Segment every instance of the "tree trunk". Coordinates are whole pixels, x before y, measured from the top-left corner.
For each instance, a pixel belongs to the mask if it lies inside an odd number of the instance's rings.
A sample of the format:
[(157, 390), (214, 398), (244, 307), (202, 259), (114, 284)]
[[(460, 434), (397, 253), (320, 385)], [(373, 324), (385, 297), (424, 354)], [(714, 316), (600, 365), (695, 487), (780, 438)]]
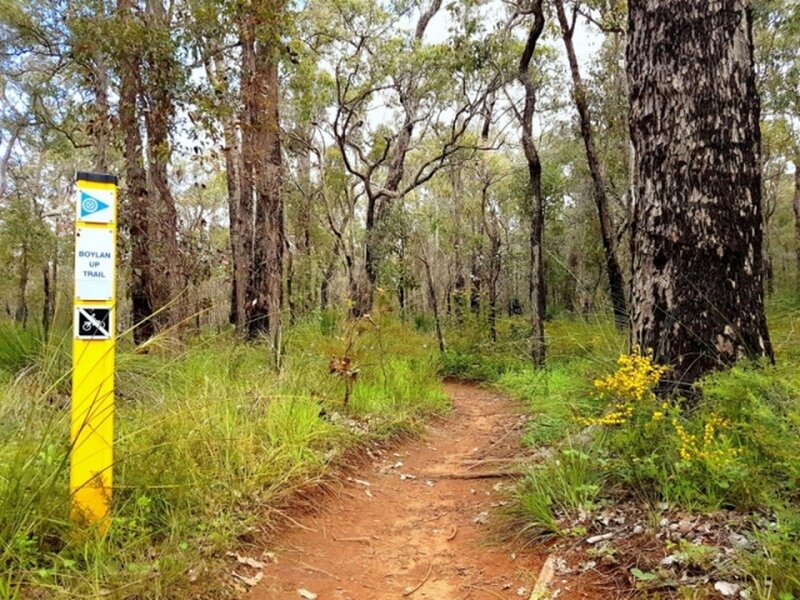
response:
[[(360, 279), (357, 294), (353, 299), (353, 306), (351, 316), (358, 317), (369, 313), (373, 305), (375, 291), (387, 245), (386, 225), (394, 200), (394, 194), (400, 188), (405, 172), (405, 160), (410, 148), (414, 129), (419, 120), (419, 102), (416, 98), (416, 83), (413, 77), (408, 79), (409, 83), (399, 91), (400, 100), (404, 113), (404, 118), (393, 147), (382, 189), (386, 191), (375, 193), (369, 193), (366, 216), (365, 249), (365, 277)], [(415, 28), (415, 41), (421, 44), (430, 21), (441, 8), (443, 0), (432, 0), (430, 7), (420, 15)]]
[(53, 313), (53, 309), (54, 291), (51, 279), (50, 263), (49, 260), (44, 262), (41, 268), (42, 274), (43, 296), (42, 319), (42, 327), (45, 334), (49, 332), (52, 321)]
[(537, 44), (544, 27), (543, 0), (535, 0), (532, 7), (534, 22), (530, 30), (519, 66), (519, 80), (525, 89), (524, 107), (521, 115), (522, 143), (528, 167), (531, 199), (530, 212), (530, 249), (531, 255), (529, 281), (531, 312), (531, 349), (534, 366), (543, 367), (545, 363), (544, 317), (546, 308), (544, 274), (543, 240), (544, 224), (544, 202), (541, 186), (541, 178), (542, 172), (540, 159), (533, 137), (533, 120), (536, 98), (536, 89), (531, 78), (530, 65)]
[(425, 258), (420, 258), (425, 270), (427, 282), (428, 294), (434, 317), (434, 322), (438, 345), (440, 352), (444, 353), (446, 349), (441, 322), (438, 302), (435, 288), (435, 284), (429, 263)]
[[(120, 72), (119, 113), (120, 128), (123, 132), (123, 148), (125, 183), (123, 195), (122, 214), (127, 224), (131, 248), (131, 267), (130, 290), (132, 304), (133, 338), (137, 345), (152, 337), (156, 332), (155, 324), (150, 318), (153, 311), (151, 296), (152, 273), (148, 227), (148, 217), (150, 210), (150, 203), (143, 160), (143, 146), (138, 115), (139, 77), (141, 56), (137, 49), (126, 44), (122, 49), (118, 67)], [(118, 11), (120, 19), (126, 24), (132, 18), (133, 0), (119, 0)]]
[[(448, 306), (452, 303), (452, 309), (458, 323), (463, 324), (466, 310), (466, 283), (464, 259), (464, 244), (461, 235), (456, 234), (453, 242), (454, 278), (452, 294), (448, 294)], [(451, 170), (453, 193), (453, 216), (454, 230), (458, 232), (462, 231), (464, 226), (464, 199), (462, 166), (458, 165)]]
[(92, 85), (95, 97), (95, 102), (92, 126), (92, 134), (95, 144), (95, 167), (98, 173), (105, 173), (108, 169), (109, 157), (112, 135), (112, 130), (109, 106), (108, 89), (108, 69), (104, 53), (97, 50), (94, 54), (94, 67), (92, 71)]
[[(143, 114), (147, 136), (147, 161), (148, 181), (151, 187), (150, 211), (148, 216), (150, 253), (153, 258), (150, 263), (152, 271), (150, 289), (152, 306), (155, 312), (152, 318), (158, 329), (162, 330), (182, 320), (186, 313), (185, 300), (176, 302), (174, 298), (186, 288), (177, 238), (178, 220), (174, 199), (169, 185), (168, 166), (171, 156), (171, 149), (169, 137), (175, 110), (172, 89), (177, 77), (177, 68), (170, 47), (165, 48), (159, 45), (145, 52), (147, 70), (143, 92), (147, 107)], [(171, 24), (161, 0), (148, 0), (146, 21), (151, 31), (168, 31)]]
[[(248, 9), (252, 12), (246, 13), (242, 48), (243, 98), (245, 119), (243, 125), (243, 155), (244, 171), (242, 197), (254, 198), (252, 249), (252, 256), (245, 298), (247, 334), (250, 339), (265, 334), (272, 349), (276, 365), (279, 365), (281, 340), (281, 312), (283, 300), (284, 233), (282, 191), (282, 163), (280, 143), (278, 57), (279, 28), (277, 24), (283, 9), (283, 0), (265, 0)], [(250, 216), (244, 209), (249, 200), (243, 203), (243, 217)]]
[(594, 197), (598, 213), (601, 238), (609, 284), (609, 293), (616, 325), (619, 330), (627, 326), (629, 318), (625, 295), (623, 275), (616, 254), (614, 240), (614, 230), (608, 206), (605, 177), (595, 145), (590, 111), (586, 89), (583, 83), (573, 44), (574, 23), (577, 12), (573, 16), (573, 24), (568, 23), (564, 8), (563, 0), (554, 0), (568, 59), (573, 83), (573, 96), (579, 116), (580, 128), (593, 185)]
[(15, 321), (25, 327), (27, 322), (29, 311), (27, 303), (27, 290), (29, 278), (29, 244), (27, 238), (23, 241), (19, 263), (19, 276), (18, 287), (17, 306), (15, 314)]
[(672, 365), (674, 382), (683, 388), (708, 372), (730, 364), (743, 357), (773, 356), (763, 306), (759, 104), (755, 83), (750, 8), (745, 0), (667, 3), (650, 0), (629, 1), (627, 65), (631, 101), (630, 122), (632, 140), (636, 150), (637, 188), (633, 219), (632, 345), (644, 352), (652, 348), (655, 362)]
[(794, 161), (794, 166), (795, 170), (794, 175), (794, 186), (793, 207), (795, 218), (795, 243), (797, 272), (800, 276), (800, 157)]

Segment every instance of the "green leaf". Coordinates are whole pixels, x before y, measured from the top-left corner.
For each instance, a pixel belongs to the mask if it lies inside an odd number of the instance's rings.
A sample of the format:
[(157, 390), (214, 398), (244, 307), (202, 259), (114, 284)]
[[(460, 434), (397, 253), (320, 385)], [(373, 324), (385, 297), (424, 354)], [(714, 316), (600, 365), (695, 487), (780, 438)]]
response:
[(637, 568), (632, 568), (630, 571), (635, 578), (641, 581), (652, 581), (658, 578), (657, 574), (649, 572), (644, 572)]

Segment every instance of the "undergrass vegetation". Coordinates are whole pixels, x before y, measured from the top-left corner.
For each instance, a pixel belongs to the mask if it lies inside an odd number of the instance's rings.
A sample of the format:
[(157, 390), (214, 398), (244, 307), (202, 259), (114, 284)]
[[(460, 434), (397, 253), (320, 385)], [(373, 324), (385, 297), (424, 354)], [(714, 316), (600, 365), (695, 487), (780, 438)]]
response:
[(499, 324), (497, 344), (469, 329), (450, 334), (450, 349), (444, 361), (445, 373), (471, 378), (498, 387), (528, 405), (531, 416), (524, 439), (539, 459), (519, 483), (509, 512), (515, 532), (534, 537), (577, 535), (574, 525), (580, 515), (626, 503), (649, 510), (656, 506), (695, 515), (735, 515), (749, 526), (748, 542), (735, 550), (735, 557), (726, 563), (728, 571), (715, 574), (733, 578), (750, 591), (750, 598), (771, 599), (800, 598), (800, 424), (800, 307), (795, 296), (772, 297), (768, 319), (777, 360), (775, 365), (742, 363), (731, 369), (708, 376), (697, 384), (694, 398), (655, 396), (658, 379), (669, 377), (668, 371), (653, 363), (646, 351), (630, 353), (625, 337), (610, 321), (562, 315), (547, 323), (548, 365), (539, 371), (528, 365), (526, 332), (515, 316)]
[[(35, 597), (70, 598), (111, 596), (117, 598), (194, 597), (192, 589), (216, 578), (232, 582), (225, 552), (255, 539), (282, 516), (282, 510), (299, 488), (310, 489), (346, 463), (361, 446), (416, 432), (425, 417), (449, 408), (438, 380), (439, 362), (434, 342), (389, 319), (347, 322), (325, 313), (286, 331), (286, 349), (282, 372), (269, 370), (266, 347), (256, 344), (244, 345), (230, 334), (204, 334), (180, 341), (167, 336), (155, 340), (141, 353), (123, 339), (118, 348), (114, 515), (106, 534), (83, 530), (69, 523), (68, 470), (70, 335), (65, 332), (44, 333), (4, 325), (0, 351), (0, 598)], [(344, 406), (346, 379), (330, 373), (330, 361), (346, 354), (352, 366), (351, 397)], [(218, 586), (218, 598), (235, 592), (232, 587)]]

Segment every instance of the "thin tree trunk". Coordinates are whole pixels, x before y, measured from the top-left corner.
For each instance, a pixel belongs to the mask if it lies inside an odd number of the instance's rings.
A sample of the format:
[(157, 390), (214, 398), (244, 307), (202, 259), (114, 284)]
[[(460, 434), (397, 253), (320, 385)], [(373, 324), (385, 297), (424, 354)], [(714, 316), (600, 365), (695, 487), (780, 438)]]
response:
[(684, 388), (709, 371), (729, 365), (743, 357), (773, 356), (764, 313), (760, 168), (759, 98), (756, 90), (750, 8), (746, 0), (722, 0), (715, 2), (656, 3), (651, 0), (629, 0), (627, 67), (631, 99), (630, 126), (637, 159), (637, 189), (633, 220), (632, 346), (643, 352), (652, 349), (655, 361), (671, 365), (674, 383)]
[[(453, 256), (454, 262), (454, 280), (452, 294), (448, 295), (448, 306), (452, 305), (456, 320), (460, 324), (464, 322), (466, 303), (466, 284), (463, 241), (458, 233), (454, 240)], [(454, 230), (458, 232), (462, 231), (464, 221), (463, 176), (461, 164), (451, 170), (453, 193), (453, 212)]]
[(441, 322), (438, 302), (435, 288), (435, 284), (429, 263), (426, 259), (419, 257), (424, 267), (426, 275), (429, 300), (433, 311), (436, 336), (440, 352), (444, 353), (446, 349)]
[(92, 125), (92, 132), (95, 143), (95, 169), (102, 174), (108, 170), (109, 160), (109, 152), (111, 141), (111, 124), (108, 93), (108, 68), (105, 55), (100, 51), (96, 51), (94, 58), (94, 66), (92, 74), (95, 99), (94, 116), (94, 121)]
[(794, 184), (793, 207), (795, 218), (795, 241), (796, 261), (797, 273), (800, 274), (800, 157), (794, 161), (794, 166), (795, 170), (794, 175)]
[(601, 238), (609, 284), (609, 293), (615, 320), (618, 330), (627, 327), (629, 317), (625, 295), (623, 275), (616, 254), (614, 240), (614, 230), (608, 206), (605, 177), (595, 145), (590, 110), (587, 97), (587, 92), (581, 76), (573, 43), (574, 26), (577, 8), (570, 25), (565, 12), (563, 0), (554, 0), (557, 14), (566, 50), (573, 83), (573, 97), (579, 115), (580, 127), (593, 186), (594, 199), (598, 213)]
[[(361, 280), (351, 313), (352, 316), (361, 316), (370, 312), (374, 301), (374, 294), (386, 248), (386, 222), (391, 210), (392, 194), (398, 190), (405, 174), (405, 160), (410, 147), (414, 128), (418, 121), (418, 102), (415, 98), (415, 84), (412, 78), (407, 87), (401, 91), (400, 95), (404, 113), (404, 119), (395, 141), (382, 188), (389, 193), (371, 194), (368, 199), (366, 219), (365, 252), (365, 277)], [(420, 44), (431, 20), (441, 8), (443, 0), (432, 0), (430, 7), (420, 15), (415, 28), (415, 40)]]
[(15, 314), (15, 321), (23, 325), (23, 327), (27, 325), (27, 321), (29, 312), (27, 302), (27, 290), (29, 278), (29, 246), (27, 238), (23, 241), (19, 263), (19, 276), (18, 287), (17, 306)]
[(530, 210), (530, 249), (531, 255), (529, 280), (530, 284), (531, 323), (531, 349), (534, 366), (543, 367), (545, 363), (544, 317), (546, 308), (544, 273), (543, 241), (544, 225), (544, 202), (541, 186), (541, 178), (542, 172), (540, 159), (533, 137), (533, 120), (536, 98), (536, 89), (531, 78), (530, 65), (535, 49), (544, 27), (543, 0), (534, 0), (531, 10), (534, 17), (534, 22), (530, 30), (520, 63), (518, 77), (525, 90), (524, 108), (521, 115), (522, 143), (528, 167), (531, 199)]
[(49, 332), (52, 321), (53, 295), (53, 291), (50, 273), (50, 262), (46, 261), (42, 266), (43, 303), (42, 312), (42, 328), (46, 335)]

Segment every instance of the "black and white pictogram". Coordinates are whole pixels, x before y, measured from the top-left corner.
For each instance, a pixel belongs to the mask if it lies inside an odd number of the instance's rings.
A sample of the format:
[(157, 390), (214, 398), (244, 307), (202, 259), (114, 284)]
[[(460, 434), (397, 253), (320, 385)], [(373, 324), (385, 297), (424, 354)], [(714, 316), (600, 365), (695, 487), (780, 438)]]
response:
[(77, 307), (75, 317), (75, 335), (76, 339), (89, 340), (105, 340), (111, 338), (111, 308), (97, 308)]

